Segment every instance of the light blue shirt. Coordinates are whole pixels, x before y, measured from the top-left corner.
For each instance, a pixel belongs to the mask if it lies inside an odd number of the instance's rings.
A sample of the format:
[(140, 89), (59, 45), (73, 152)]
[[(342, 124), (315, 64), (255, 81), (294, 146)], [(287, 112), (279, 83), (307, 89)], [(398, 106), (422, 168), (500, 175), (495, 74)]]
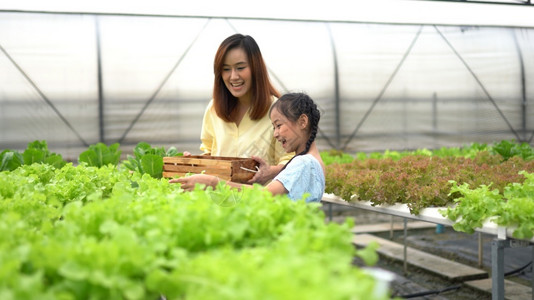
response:
[(316, 202), (320, 201), (325, 189), (325, 179), (323, 170), (320, 163), (310, 154), (295, 156), (293, 160), (287, 165), (285, 169), (276, 176), (273, 180), (279, 180), (288, 192), (288, 197), (295, 201), (302, 199), (305, 194), (308, 194), (305, 202)]

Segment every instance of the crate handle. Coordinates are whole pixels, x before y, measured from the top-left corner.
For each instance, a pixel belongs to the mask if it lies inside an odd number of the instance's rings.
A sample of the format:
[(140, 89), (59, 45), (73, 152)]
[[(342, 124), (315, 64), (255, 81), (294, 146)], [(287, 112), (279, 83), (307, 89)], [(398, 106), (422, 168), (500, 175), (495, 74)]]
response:
[(260, 171), (259, 170), (258, 166), (255, 166), (256, 170), (249, 169), (244, 167), (240, 167), (240, 169), (247, 171), (256, 173), (256, 172)]

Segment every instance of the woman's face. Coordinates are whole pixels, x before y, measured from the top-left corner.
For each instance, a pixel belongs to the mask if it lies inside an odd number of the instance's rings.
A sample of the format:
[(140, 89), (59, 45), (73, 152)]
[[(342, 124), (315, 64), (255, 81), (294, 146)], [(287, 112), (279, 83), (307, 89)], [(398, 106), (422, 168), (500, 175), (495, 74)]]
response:
[(273, 127), (274, 132), (273, 133), (274, 138), (279, 142), (287, 153), (292, 152), (300, 153), (305, 150), (306, 143), (308, 139), (306, 129), (307, 121), (307, 117), (301, 116), (297, 122), (292, 122), (283, 115), (277, 108), (273, 108), (270, 115), (271, 120)]
[(232, 95), (242, 100), (250, 100), (251, 94), (252, 77), (247, 55), (243, 49), (239, 48), (234, 48), (227, 52), (223, 63), (222, 78), (227, 88)]

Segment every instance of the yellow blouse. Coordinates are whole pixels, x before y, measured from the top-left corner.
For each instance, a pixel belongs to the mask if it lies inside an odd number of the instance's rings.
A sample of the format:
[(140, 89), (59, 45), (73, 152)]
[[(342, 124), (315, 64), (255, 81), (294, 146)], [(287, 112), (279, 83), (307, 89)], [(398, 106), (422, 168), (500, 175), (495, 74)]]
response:
[(207, 154), (215, 156), (248, 157), (257, 156), (262, 158), (271, 165), (282, 164), (286, 163), (294, 156), (294, 152), (287, 154), (273, 136), (273, 130), (269, 115), (267, 114), (260, 120), (251, 120), (249, 112), (246, 113), (238, 126), (233, 122), (227, 122), (218, 117), (213, 106), (213, 100), (211, 100), (206, 108), (202, 125), (200, 150)]

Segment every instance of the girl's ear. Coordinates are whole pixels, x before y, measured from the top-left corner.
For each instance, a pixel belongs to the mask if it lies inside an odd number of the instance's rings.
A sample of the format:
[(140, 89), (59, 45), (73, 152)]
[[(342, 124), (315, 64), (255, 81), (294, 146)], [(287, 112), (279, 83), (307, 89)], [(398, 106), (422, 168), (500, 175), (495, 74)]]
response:
[(302, 129), (306, 129), (308, 125), (309, 122), (308, 117), (306, 114), (301, 114), (298, 120), (297, 119), (298, 126)]

